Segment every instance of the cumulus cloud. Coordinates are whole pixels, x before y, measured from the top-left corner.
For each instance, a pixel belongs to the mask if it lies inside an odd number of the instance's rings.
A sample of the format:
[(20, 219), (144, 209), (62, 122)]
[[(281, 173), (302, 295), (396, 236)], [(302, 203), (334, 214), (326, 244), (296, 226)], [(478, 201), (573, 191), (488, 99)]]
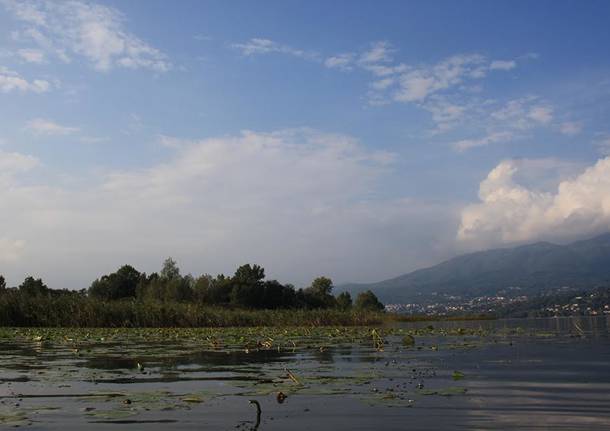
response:
[(29, 81), (16, 72), (0, 66), (0, 92), (5, 93), (16, 91), (25, 92), (42, 93), (46, 92), (51, 88), (51, 84), (47, 80), (36, 79)]
[(610, 157), (605, 157), (579, 174), (562, 180), (555, 188), (549, 191), (530, 185), (521, 184), (517, 178), (522, 170), (533, 169), (539, 170), (544, 169), (544, 165), (528, 165), (527, 161), (511, 160), (504, 161), (494, 168), (480, 185), (479, 196), (480, 202), (470, 205), (463, 209), (457, 238), (466, 243), (474, 244), (480, 247), (508, 243), (528, 242), (543, 239), (571, 239), (610, 230)]
[[(172, 66), (165, 54), (124, 29), (124, 18), (120, 12), (114, 8), (98, 4), (73, 0), (66, 2), (57, 2), (45, 0), (29, 1), (2, 0), (2, 4), (25, 27), (14, 35), (17, 40), (35, 42), (40, 49), (68, 63), (74, 55), (86, 57), (98, 71), (107, 71), (115, 67), (136, 68), (146, 68), (162, 72), (166, 71)], [(26, 61), (42, 58), (34, 49), (24, 50)]]
[(286, 54), (306, 59), (317, 60), (319, 56), (316, 52), (305, 51), (264, 38), (253, 38), (243, 43), (235, 43), (230, 46), (238, 50), (245, 56), (251, 56), (264, 54), (277, 53)]
[(79, 131), (79, 129), (74, 127), (64, 126), (57, 123), (48, 119), (38, 118), (30, 121), (26, 124), (26, 129), (35, 134), (40, 135), (67, 135), (75, 133)]
[[(37, 179), (37, 170), (21, 180), (17, 173), (0, 184), (0, 204), (13, 210), (0, 212), (0, 225), (9, 227), (12, 237), (26, 241), (22, 263), (3, 267), (16, 281), (28, 271), (44, 276), (54, 287), (62, 281), (68, 287), (85, 287), (95, 276), (128, 262), (147, 272), (156, 270), (164, 257), (171, 255), (179, 261), (185, 271), (230, 272), (241, 263), (254, 262), (266, 266), (271, 276), (301, 284), (324, 273), (340, 281), (380, 279), (447, 256), (448, 249), (438, 236), (451, 237), (455, 212), (447, 209), (447, 204), (388, 198), (383, 185), (393, 170), (395, 156), (391, 153), (367, 150), (350, 136), (300, 129), (267, 133), (247, 132), (234, 136), (188, 141), (169, 138), (174, 149), (169, 160), (146, 168), (107, 172), (95, 180), (77, 182), (78, 188), (51, 185), (58, 182), (47, 178)], [(414, 238), (421, 244), (430, 244), (426, 252), (412, 246)]]

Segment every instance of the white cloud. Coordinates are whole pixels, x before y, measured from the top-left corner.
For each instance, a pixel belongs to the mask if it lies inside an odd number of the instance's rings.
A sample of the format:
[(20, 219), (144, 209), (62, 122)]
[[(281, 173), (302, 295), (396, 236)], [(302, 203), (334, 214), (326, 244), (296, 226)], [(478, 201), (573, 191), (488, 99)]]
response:
[(24, 60), (31, 63), (44, 63), (45, 59), (44, 53), (38, 49), (18, 49), (17, 54)]
[(277, 53), (292, 55), (298, 57), (313, 60), (317, 60), (319, 56), (314, 52), (310, 52), (298, 49), (282, 44), (276, 42), (269, 39), (261, 38), (253, 38), (244, 43), (237, 43), (230, 45), (235, 49), (239, 50), (244, 56), (251, 56), (264, 54)]
[(534, 127), (549, 125), (553, 118), (553, 107), (534, 96), (530, 96), (508, 101), (502, 108), (492, 111), (490, 115), (492, 119), (497, 121), (504, 126), (517, 130), (526, 130)]
[(422, 102), (430, 95), (447, 89), (461, 83), (465, 80), (470, 79), (479, 79), (485, 76), (486, 73), (484, 68), (485, 58), (479, 55), (474, 54), (470, 55), (458, 55), (450, 57), (431, 67), (422, 67), (407, 71), (400, 76), (400, 88), (397, 89), (394, 95), (395, 100), (403, 102)]
[(103, 5), (73, 0), (68, 2), (40, 1), (25, 1), (3, 0), (2, 3), (8, 11), (12, 12), (13, 16), (24, 24), (25, 28), (14, 36), (19, 40), (32, 40), (50, 55), (55, 55), (65, 62), (70, 61), (70, 55), (80, 55), (88, 59), (98, 71), (107, 71), (114, 67), (137, 68), (146, 68), (162, 72), (170, 70), (171, 64), (163, 53), (124, 29), (124, 18), (116, 9)]
[(496, 60), (491, 62), (490, 67), (489, 65), (490, 70), (509, 70), (514, 69), (517, 65), (515, 61), (513, 60), (505, 61), (507, 60)]
[(30, 121), (26, 124), (26, 129), (33, 133), (41, 135), (66, 135), (75, 133), (79, 131), (79, 129), (74, 127), (64, 126), (52, 121), (47, 119), (38, 118)]
[(33, 169), (41, 163), (35, 157), (14, 152), (7, 152), (0, 150), (0, 179), (4, 176), (11, 176), (17, 173), (27, 171)]
[[(462, 212), (458, 238), (462, 241), (484, 247), (505, 243), (529, 242), (542, 239), (563, 239), (576, 238), (610, 230), (610, 157), (600, 160), (579, 174), (563, 180), (551, 191), (542, 190), (534, 185), (527, 186), (519, 183), (516, 178), (520, 171), (529, 168), (523, 161), (504, 161), (494, 168), (480, 185), (479, 197), (480, 203), (467, 206)], [(539, 170), (543, 168), (539, 165), (532, 168)]]
[(354, 62), (355, 54), (342, 54), (327, 59), (327, 67), (348, 68), (356, 66), (370, 73), (378, 79), (370, 85), (375, 91), (368, 94), (372, 102), (379, 103), (385, 99), (399, 102), (421, 104), (426, 102), (428, 98), (450, 91), (461, 92), (461, 84), (473, 80), (479, 80), (485, 78), (490, 71), (504, 71), (516, 67), (516, 61), (490, 61), (480, 54), (461, 54), (452, 56), (442, 60), (436, 64), (428, 65), (412, 65), (401, 63), (394, 63), (392, 56), (396, 50), (387, 42), (377, 42), (369, 49), (359, 55), (358, 59)]
[(462, 152), (473, 148), (482, 146), (486, 146), (493, 143), (502, 142), (510, 140), (513, 136), (513, 134), (509, 132), (493, 132), (481, 138), (475, 139), (467, 139), (454, 142), (452, 146), (456, 151)]
[(395, 83), (395, 79), (393, 78), (383, 78), (385, 79), (376, 80), (371, 83), (371, 87), (376, 90), (383, 90), (387, 88)]
[(395, 51), (387, 41), (380, 41), (372, 44), (370, 49), (362, 53), (359, 58), (359, 62), (366, 65), (368, 64), (390, 62), (392, 59), (392, 53)]
[(559, 132), (565, 135), (575, 135), (579, 134), (582, 130), (582, 123), (576, 122), (565, 122), (559, 125)]
[(4, 67), (0, 66), (0, 92), (7, 93), (14, 91), (40, 93), (48, 92), (52, 85), (46, 80), (36, 79), (29, 81), (21, 76), (17, 73)]
[(547, 124), (551, 122), (553, 118), (553, 111), (552, 107), (548, 106), (533, 106), (530, 110), (527, 116), (535, 121), (543, 124)]
[(163, 147), (174, 149), (183, 148), (188, 145), (191, 145), (195, 142), (189, 141), (174, 137), (165, 135), (160, 135), (157, 137), (159, 145)]
[(463, 117), (467, 111), (467, 107), (451, 103), (443, 99), (439, 99), (430, 102), (423, 105), (423, 108), (430, 112), (437, 127), (435, 131), (436, 133), (448, 130), (455, 126)]
[(354, 54), (350, 53), (343, 53), (335, 56), (331, 56), (324, 61), (324, 65), (328, 68), (335, 68), (343, 70), (351, 70), (354, 60)]

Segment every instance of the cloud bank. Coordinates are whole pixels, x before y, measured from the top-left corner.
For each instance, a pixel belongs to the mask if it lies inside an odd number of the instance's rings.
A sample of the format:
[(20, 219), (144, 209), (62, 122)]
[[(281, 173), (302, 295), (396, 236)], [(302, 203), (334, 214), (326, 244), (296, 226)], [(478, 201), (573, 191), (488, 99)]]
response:
[(586, 169), (578, 175), (562, 180), (553, 191), (540, 190), (534, 186), (527, 186), (519, 183), (516, 176), (529, 169), (539, 170), (551, 167), (539, 164), (533, 165), (527, 161), (512, 160), (504, 161), (494, 168), (480, 185), (479, 196), (481, 202), (467, 206), (462, 212), (458, 239), (477, 248), (493, 246), (498, 244), (528, 242), (539, 240), (564, 240), (580, 238), (610, 230), (610, 157), (606, 157)]
[[(187, 272), (232, 272), (237, 265), (252, 262), (264, 265), (271, 276), (304, 285), (317, 275), (326, 274), (338, 281), (375, 280), (448, 256), (442, 238), (450, 238), (455, 211), (442, 204), (387, 197), (383, 185), (394, 169), (394, 154), (368, 150), (352, 137), (303, 129), (267, 133), (247, 132), (237, 135), (194, 141), (173, 138), (172, 156), (168, 161), (147, 168), (108, 172), (92, 180), (78, 179), (70, 184), (93, 184), (86, 187), (68, 187), (46, 178), (36, 181), (37, 161), (24, 155), (0, 153), (0, 166), (12, 166), (11, 171), (0, 183), (0, 226), (10, 226), (10, 238), (0, 242), (0, 256), (16, 256), (2, 269), (16, 282), (30, 272), (45, 277), (55, 288), (65, 281), (71, 289), (86, 287), (92, 279), (127, 262), (149, 272), (156, 270), (164, 257), (171, 254)], [(413, 243), (430, 244), (425, 253)]]

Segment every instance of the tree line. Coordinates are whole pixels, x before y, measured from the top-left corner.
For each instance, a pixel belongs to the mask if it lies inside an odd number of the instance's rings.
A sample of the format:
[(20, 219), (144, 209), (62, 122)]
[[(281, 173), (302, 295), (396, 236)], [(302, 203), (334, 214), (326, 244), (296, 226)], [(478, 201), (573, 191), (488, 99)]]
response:
[(7, 288), (4, 277), (0, 276), (0, 293), (9, 291), (29, 297), (78, 295), (104, 301), (122, 301), (195, 303), (199, 305), (251, 309), (326, 309), (383, 311), (384, 306), (371, 291), (361, 292), (353, 302), (351, 296), (347, 291), (334, 296), (332, 292), (334, 287), (331, 279), (327, 277), (317, 277), (308, 287), (296, 289), (292, 284), (282, 284), (276, 280), (266, 280), (264, 267), (248, 264), (240, 266), (231, 277), (221, 274), (214, 277), (208, 274), (197, 277), (190, 275), (182, 275), (177, 264), (171, 257), (164, 261), (161, 271), (148, 274), (140, 272), (130, 265), (123, 265), (116, 271), (96, 279), (87, 290), (76, 291), (49, 289), (40, 278), (27, 277), (22, 284), (14, 288)]

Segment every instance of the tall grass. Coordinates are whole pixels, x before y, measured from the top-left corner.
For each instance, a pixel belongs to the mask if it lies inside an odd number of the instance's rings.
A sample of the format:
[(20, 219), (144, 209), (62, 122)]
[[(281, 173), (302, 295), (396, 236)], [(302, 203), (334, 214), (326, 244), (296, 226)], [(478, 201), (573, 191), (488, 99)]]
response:
[(329, 309), (305, 310), (301, 309), (253, 310), (206, 306), (192, 303), (125, 300), (115, 301), (105, 301), (81, 295), (31, 296), (8, 292), (0, 295), (0, 326), (55, 327), (218, 327), (241, 326), (313, 326), (336, 325), (350, 326), (379, 324), (388, 318), (383, 313), (364, 311)]

